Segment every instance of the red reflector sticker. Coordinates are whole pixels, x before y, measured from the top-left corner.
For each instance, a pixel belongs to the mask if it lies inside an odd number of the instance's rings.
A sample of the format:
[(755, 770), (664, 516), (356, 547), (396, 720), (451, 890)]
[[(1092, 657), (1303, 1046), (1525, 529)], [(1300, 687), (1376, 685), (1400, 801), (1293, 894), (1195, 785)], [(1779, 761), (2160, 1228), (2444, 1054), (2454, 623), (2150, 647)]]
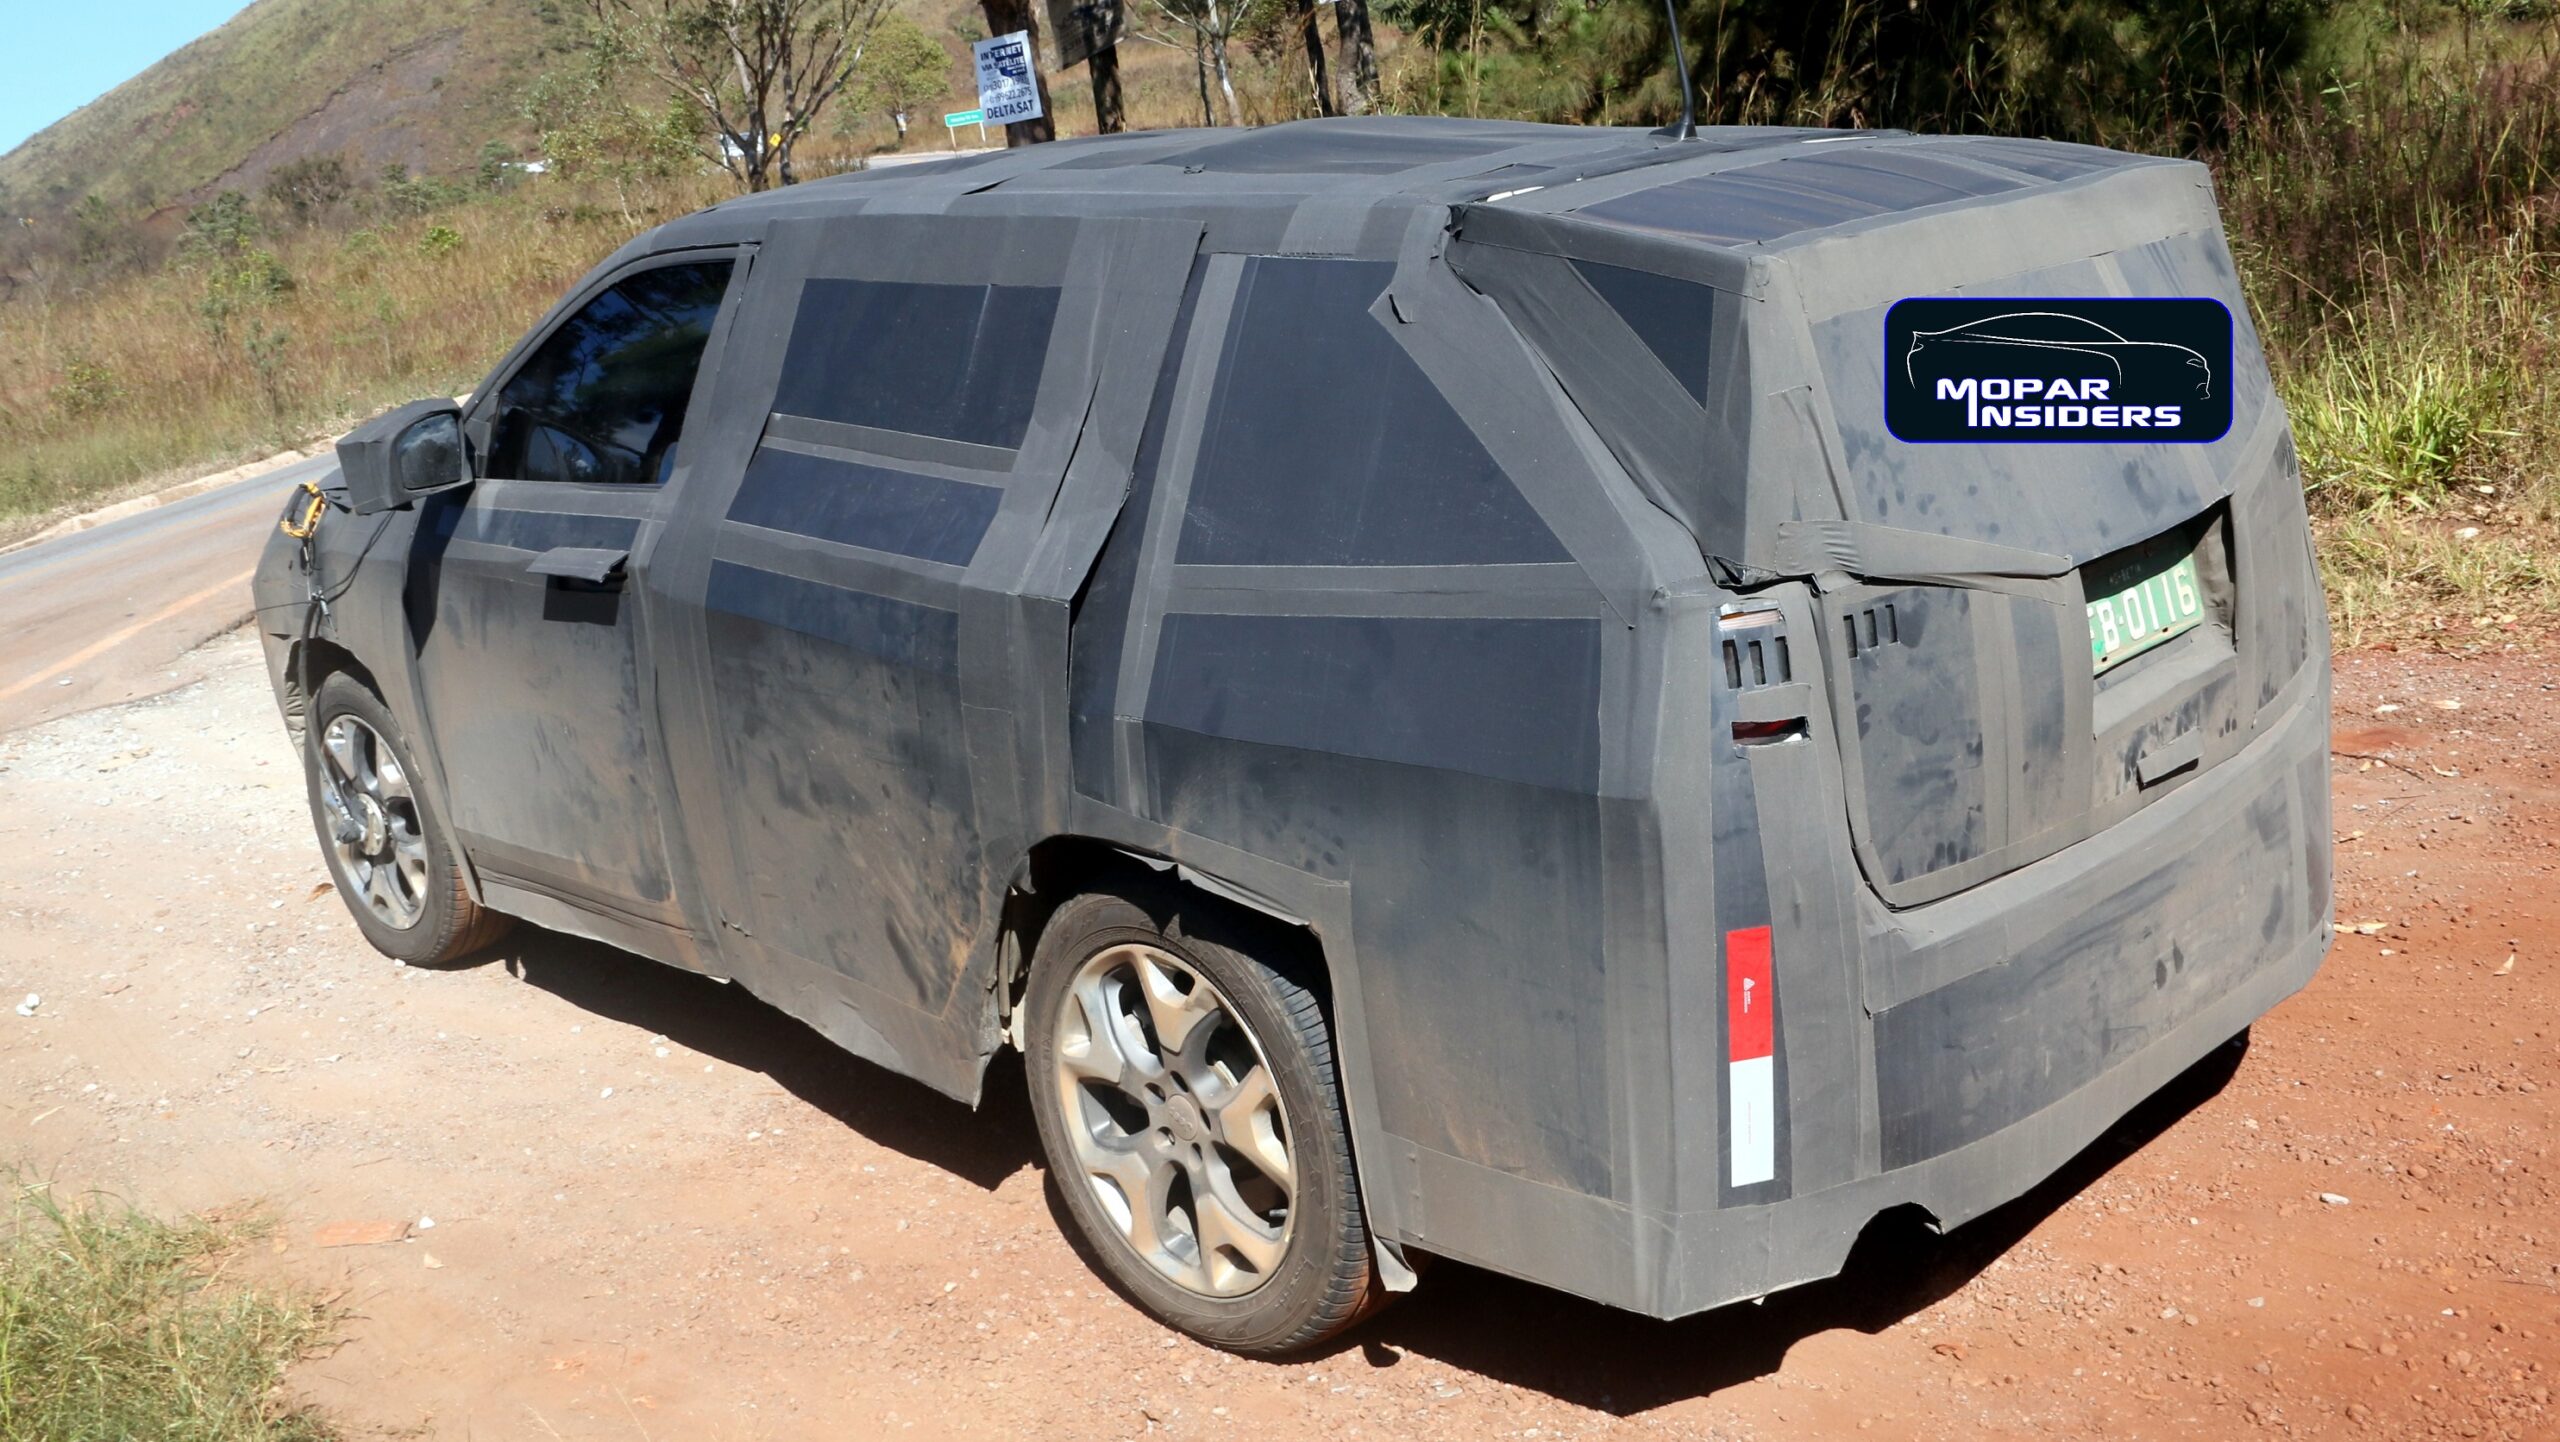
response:
[(1775, 1178), (1774, 1055), (1771, 928), (1763, 926), (1728, 932), (1726, 946), (1729, 1054), (1728, 1075), (1728, 1144), (1731, 1185), (1748, 1186)]
[(1726, 970), (1728, 993), (1729, 1061), (1741, 1061), (1774, 1055), (1771, 1019), (1771, 928), (1763, 926), (1728, 932)]

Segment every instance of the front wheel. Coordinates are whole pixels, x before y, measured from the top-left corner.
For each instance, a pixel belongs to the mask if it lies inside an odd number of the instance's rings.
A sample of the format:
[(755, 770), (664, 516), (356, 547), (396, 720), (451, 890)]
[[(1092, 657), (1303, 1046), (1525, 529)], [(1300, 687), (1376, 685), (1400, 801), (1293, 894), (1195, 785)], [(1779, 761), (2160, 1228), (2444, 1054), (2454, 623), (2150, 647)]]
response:
[(511, 925), (510, 919), (479, 907), (468, 891), (455, 849), (417, 784), (404, 736), (380, 699), (348, 673), (336, 672), (321, 684), (307, 721), (318, 733), (305, 758), (313, 819), (335, 885), (367, 940), (382, 953), (415, 966), (447, 963), (494, 943)]
[(1194, 897), (1094, 894), (1067, 901), (1042, 935), (1025, 1000), (1030, 1082), (1043, 1147), (1069, 1212), (1112, 1280), (1159, 1319), (1207, 1343), (1250, 1355), (1274, 1355), (1310, 1346), (1353, 1325), (1386, 1298), (1374, 1274), (1326, 1021), (1317, 997), (1255, 956), (1279, 953), (1278, 939)]

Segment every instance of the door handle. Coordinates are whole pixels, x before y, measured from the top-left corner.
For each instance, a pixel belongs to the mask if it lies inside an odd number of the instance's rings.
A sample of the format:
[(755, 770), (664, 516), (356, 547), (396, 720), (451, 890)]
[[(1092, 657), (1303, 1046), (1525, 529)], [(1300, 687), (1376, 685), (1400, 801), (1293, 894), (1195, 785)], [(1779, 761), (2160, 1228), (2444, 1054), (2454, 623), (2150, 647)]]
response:
[(529, 574), (575, 581), (610, 589), (618, 589), (624, 580), (629, 553), (622, 549), (575, 547), (556, 547), (541, 553), (525, 568)]

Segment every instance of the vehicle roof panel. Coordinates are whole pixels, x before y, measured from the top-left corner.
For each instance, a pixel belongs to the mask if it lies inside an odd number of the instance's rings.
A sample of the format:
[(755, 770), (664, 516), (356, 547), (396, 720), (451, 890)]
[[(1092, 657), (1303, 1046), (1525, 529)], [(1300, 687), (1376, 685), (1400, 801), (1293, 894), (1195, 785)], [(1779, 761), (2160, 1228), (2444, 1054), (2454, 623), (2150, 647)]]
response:
[(1715, 248), (1738, 248), (1934, 207), (1986, 201), (2156, 159), (2087, 147), (2029, 140), (1757, 127), (1712, 127), (1681, 143), (1647, 130), (1479, 121), (1442, 117), (1361, 117), (1303, 121), (1251, 130), (1182, 130), (1088, 138), (855, 173), (737, 199), (670, 224), (652, 238), (651, 248), (729, 240), (763, 220), (850, 212), (878, 207), (1101, 215), (1191, 215), (1204, 219), (1302, 202), (1399, 212), (1535, 191), (1533, 209)]

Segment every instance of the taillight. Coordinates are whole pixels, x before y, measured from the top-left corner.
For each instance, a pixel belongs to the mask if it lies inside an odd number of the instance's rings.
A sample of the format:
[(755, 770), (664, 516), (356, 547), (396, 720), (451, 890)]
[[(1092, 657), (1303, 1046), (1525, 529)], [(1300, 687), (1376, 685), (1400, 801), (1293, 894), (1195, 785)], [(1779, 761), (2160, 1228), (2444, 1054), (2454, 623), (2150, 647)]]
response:
[(1719, 617), (1718, 624), (1727, 687), (1741, 690), (1786, 683), (1793, 679), (1783, 613), (1773, 608), (1743, 609), (1728, 607)]
[(1731, 602), (1718, 616), (1719, 642), (1726, 688), (1737, 695), (1731, 729), (1733, 742), (1739, 747), (1779, 744), (1809, 735), (1804, 707), (1808, 689), (1793, 685), (1792, 664), (1784, 613), (1772, 607)]

